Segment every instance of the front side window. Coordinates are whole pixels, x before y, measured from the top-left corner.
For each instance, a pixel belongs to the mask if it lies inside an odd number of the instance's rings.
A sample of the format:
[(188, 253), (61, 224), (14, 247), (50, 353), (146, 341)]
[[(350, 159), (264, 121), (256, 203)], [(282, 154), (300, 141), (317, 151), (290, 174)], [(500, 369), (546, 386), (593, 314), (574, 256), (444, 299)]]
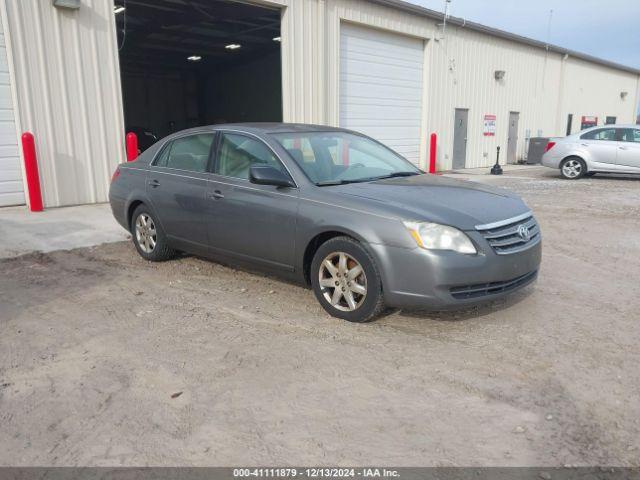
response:
[(331, 132), (324, 132), (283, 133), (273, 135), (298, 165), (306, 174), (310, 180), (319, 185), (365, 181), (396, 176), (405, 176), (421, 174), (420, 170), (408, 161), (389, 149), (367, 137), (339, 131)]
[(207, 167), (212, 143), (214, 138), (214, 134), (198, 134), (176, 139), (172, 141), (164, 148), (155, 164), (157, 166), (183, 170), (202, 173), (207, 171)]
[(612, 141), (616, 141), (616, 129), (612, 128), (605, 129), (599, 129), (588, 132), (582, 135), (580, 138), (586, 140)]
[(270, 149), (262, 141), (243, 135), (228, 133), (223, 133), (217, 158), (216, 173), (222, 175), (242, 179), (249, 179), (249, 171), (252, 166), (261, 165), (271, 166), (281, 171), (286, 174), (286, 172), (281, 164)]
[(620, 131), (621, 137), (619, 141), (636, 143), (640, 143), (640, 129), (627, 128), (629, 129), (621, 129)]

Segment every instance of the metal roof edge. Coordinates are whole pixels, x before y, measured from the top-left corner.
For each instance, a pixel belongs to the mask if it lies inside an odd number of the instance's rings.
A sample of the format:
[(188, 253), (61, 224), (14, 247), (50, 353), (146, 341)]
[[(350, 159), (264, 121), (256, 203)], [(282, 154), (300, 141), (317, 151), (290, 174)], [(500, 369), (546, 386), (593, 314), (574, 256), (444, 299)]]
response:
[[(624, 71), (638, 75), (640, 75), (640, 69), (610, 61), (583, 53), (567, 49), (562, 47), (526, 37), (488, 26), (456, 17), (450, 16), (447, 19), (447, 23), (501, 38), (550, 51), (605, 66), (610, 68)], [(370, 2), (402, 10), (433, 19), (443, 21), (445, 17), (443, 13), (410, 3), (404, 0), (367, 0)]]

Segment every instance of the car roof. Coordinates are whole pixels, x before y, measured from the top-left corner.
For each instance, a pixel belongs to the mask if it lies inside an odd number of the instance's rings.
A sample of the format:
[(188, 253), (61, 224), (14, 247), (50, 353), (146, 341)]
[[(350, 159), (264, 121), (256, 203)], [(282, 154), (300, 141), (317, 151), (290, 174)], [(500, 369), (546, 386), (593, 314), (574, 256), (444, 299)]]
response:
[(236, 123), (212, 125), (213, 129), (229, 129), (238, 130), (256, 133), (265, 133), (269, 134), (278, 133), (294, 133), (307, 132), (350, 131), (343, 128), (320, 125), (296, 123), (257, 122), (250, 123)]
[(196, 133), (214, 130), (232, 130), (249, 133), (258, 134), (291, 133), (314, 132), (351, 132), (350, 130), (337, 127), (319, 125), (295, 123), (255, 122), (251, 123), (238, 123), (218, 124), (196, 127), (189, 129), (179, 131), (171, 134), (172, 137), (186, 135), (184, 134)]
[(578, 133), (584, 133), (584, 132), (598, 129), (607, 128), (640, 128), (640, 125), (634, 124), (607, 124), (603, 125), (599, 125), (591, 127), (587, 129), (585, 129)]

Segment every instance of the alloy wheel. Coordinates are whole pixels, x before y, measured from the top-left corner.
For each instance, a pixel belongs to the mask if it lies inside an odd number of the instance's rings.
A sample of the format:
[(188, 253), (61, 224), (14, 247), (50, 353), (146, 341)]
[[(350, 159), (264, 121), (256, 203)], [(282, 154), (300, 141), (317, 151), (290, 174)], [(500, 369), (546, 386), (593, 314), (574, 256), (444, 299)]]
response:
[(581, 175), (583, 168), (582, 164), (579, 160), (571, 159), (564, 163), (562, 168), (564, 175), (569, 178), (575, 178)]
[(365, 300), (367, 293), (367, 280), (363, 268), (357, 260), (345, 252), (332, 252), (322, 261), (319, 272), (319, 284), (324, 298), (336, 309), (347, 312), (353, 311), (359, 308)]
[(142, 213), (136, 218), (135, 229), (136, 241), (142, 251), (148, 254), (154, 251), (157, 242), (157, 234), (155, 225), (152, 218), (147, 213)]

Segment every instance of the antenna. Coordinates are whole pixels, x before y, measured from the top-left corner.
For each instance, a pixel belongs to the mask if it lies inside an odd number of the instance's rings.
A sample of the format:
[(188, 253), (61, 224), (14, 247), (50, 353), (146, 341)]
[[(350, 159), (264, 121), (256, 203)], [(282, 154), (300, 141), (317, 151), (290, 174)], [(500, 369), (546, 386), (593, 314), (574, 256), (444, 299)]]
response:
[(552, 8), (549, 12), (548, 24), (547, 33), (546, 46), (547, 50), (549, 49), (551, 32), (553, 14), (553, 10)]
[(443, 26), (442, 33), (442, 37), (440, 38), (444, 39), (446, 31), (446, 28), (447, 20), (449, 16), (449, 7), (452, 1), (453, 0), (445, 0), (444, 11), (443, 21), (442, 28)]

